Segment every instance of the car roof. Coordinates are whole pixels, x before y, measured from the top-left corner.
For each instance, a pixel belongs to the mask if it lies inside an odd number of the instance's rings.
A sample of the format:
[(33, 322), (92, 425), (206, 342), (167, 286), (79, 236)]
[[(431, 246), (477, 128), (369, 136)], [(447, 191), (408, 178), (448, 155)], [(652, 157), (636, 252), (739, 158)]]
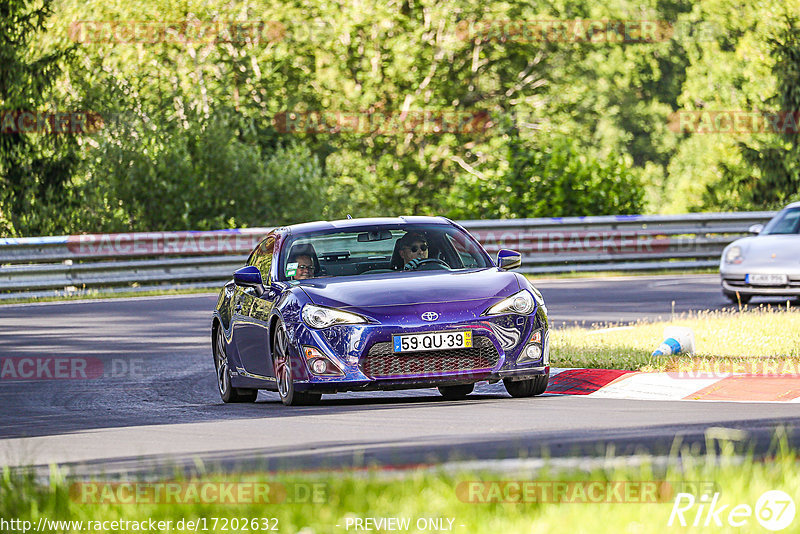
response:
[(793, 202), (784, 207), (783, 209), (794, 208), (800, 207), (800, 201), (796, 201), (798, 202)]
[(419, 216), (402, 216), (400, 217), (366, 218), (358, 218), (329, 221), (317, 221), (292, 225), (284, 227), (292, 234), (300, 234), (328, 230), (340, 229), (345, 230), (351, 228), (360, 228), (366, 226), (391, 225), (397, 225), (401, 226), (408, 225), (427, 224), (450, 225), (452, 224), (449, 220), (443, 217)]

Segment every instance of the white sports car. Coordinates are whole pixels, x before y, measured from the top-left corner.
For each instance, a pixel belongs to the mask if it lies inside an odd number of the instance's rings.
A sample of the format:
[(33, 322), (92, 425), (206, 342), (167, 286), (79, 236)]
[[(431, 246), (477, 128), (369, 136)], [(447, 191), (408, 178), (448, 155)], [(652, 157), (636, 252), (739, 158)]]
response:
[(787, 206), (771, 219), (767, 225), (754, 225), (749, 230), (756, 235), (739, 239), (728, 245), (723, 251), (720, 263), (720, 271), (723, 294), (733, 302), (745, 304), (754, 296), (792, 296), (800, 299), (800, 201)]

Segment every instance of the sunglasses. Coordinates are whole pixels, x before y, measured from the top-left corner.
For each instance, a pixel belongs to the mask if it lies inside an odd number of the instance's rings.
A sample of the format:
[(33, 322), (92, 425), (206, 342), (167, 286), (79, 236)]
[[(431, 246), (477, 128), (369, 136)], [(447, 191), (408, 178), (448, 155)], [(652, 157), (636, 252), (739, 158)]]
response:
[(416, 253), (419, 249), (420, 250), (424, 252), (428, 250), (428, 248), (427, 244), (423, 244), (419, 245), (419, 246), (415, 244), (415, 245), (408, 247), (412, 253)]
[(298, 264), (297, 269), (298, 270), (303, 269), (308, 270), (312, 270), (314, 269), (313, 265), (302, 265)]

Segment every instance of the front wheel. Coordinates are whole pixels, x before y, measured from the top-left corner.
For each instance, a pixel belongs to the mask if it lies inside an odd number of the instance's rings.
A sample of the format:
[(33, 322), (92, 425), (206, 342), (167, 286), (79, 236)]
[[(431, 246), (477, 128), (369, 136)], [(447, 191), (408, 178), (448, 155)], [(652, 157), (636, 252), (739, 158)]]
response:
[(316, 404), (321, 398), (321, 394), (315, 393), (300, 392), (295, 390), (291, 358), (289, 354), (289, 340), (283, 323), (279, 322), (276, 329), (273, 360), (278, 392), (281, 400), (284, 405), (301, 405)]
[(255, 402), (257, 397), (258, 389), (248, 389), (236, 388), (231, 385), (228, 360), (225, 348), (224, 334), (221, 327), (217, 327), (214, 346), (214, 359), (218, 389), (224, 403), (238, 403)]
[(547, 388), (549, 378), (549, 374), (543, 374), (537, 376), (532, 379), (513, 381), (510, 379), (504, 379), (504, 384), (507, 391), (512, 397), (529, 397), (542, 394)]
[(438, 390), (443, 397), (448, 400), (461, 400), (474, 391), (474, 384), (462, 384), (464, 385), (442, 386), (438, 386)]

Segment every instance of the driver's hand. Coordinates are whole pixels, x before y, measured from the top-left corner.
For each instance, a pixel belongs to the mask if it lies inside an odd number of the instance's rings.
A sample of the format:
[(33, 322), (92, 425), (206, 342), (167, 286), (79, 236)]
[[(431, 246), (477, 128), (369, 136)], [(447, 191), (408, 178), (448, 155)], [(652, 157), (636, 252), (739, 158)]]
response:
[(408, 271), (417, 269), (423, 260), (419, 258), (415, 258), (407, 263), (404, 267), (404, 270)]

